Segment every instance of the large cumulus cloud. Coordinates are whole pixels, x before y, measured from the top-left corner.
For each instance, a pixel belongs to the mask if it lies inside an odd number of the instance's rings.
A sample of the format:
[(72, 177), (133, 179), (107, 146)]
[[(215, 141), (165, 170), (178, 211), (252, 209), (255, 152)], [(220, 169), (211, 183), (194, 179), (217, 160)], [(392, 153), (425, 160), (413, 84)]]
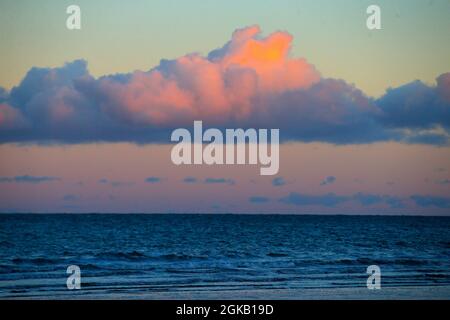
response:
[(172, 129), (182, 126), (191, 127), (193, 120), (203, 120), (206, 126), (232, 127), (280, 128), (282, 140), (311, 141), (322, 141), (343, 144), (392, 140), (416, 143), (447, 144), (450, 122), (450, 74), (442, 74), (434, 87), (416, 81), (401, 87), (389, 89), (383, 97), (376, 99), (368, 97), (360, 90), (342, 80), (323, 78), (315, 68), (304, 59), (291, 57), (292, 36), (286, 32), (276, 32), (264, 37), (257, 25), (234, 31), (231, 39), (222, 47), (212, 51), (206, 56), (194, 53), (172, 60), (162, 60), (158, 66), (148, 71), (138, 71), (95, 78), (90, 75), (85, 61), (78, 60), (57, 68), (32, 68), (19, 85), (8, 92), (0, 88), (0, 142), (58, 142), (69, 143), (103, 141), (167, 142)]

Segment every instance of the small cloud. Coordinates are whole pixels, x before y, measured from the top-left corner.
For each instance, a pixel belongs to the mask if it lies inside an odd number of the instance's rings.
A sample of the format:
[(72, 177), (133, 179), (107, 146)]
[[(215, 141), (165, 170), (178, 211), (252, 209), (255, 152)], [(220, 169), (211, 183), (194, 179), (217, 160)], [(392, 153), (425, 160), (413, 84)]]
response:
[(197, 178), (193, 177), (187, 177), (183, 179), (183, 182), (186, 183), (195, 183), (197, 182)]
[(404, 208), (405, 206), (405, 205), (402, 200), (396, 197), (387, 197), (385, 201), (391, 208)]
[(111, 184), (114, 187), (124, 187), (131, 186), (135, 183), (130, 182), (114, 181), (112, 181)]
[(253, 196), (249, 198), (249, 201), (253, 203), (265, 203), (269, 202), (270, 199), (268, 197), (260, 196)]
[(60, 206), (65, 210), (71, 210), (69, 211), (75, 210), (79, 210), (81, 207), (77, 205), (69, 204), (65, 204), (67, 205)]
[(234, 185), (235, 183), (236, 182), (232, 179), (218, 178), (206, 178), (205, 181), (206, 184), (223, 184)]
[(360, 203), (364, 206), (368, 206), (379, 203), (383, 202), (383, 197), (379, 195), (369, 194), (358, 193), (353, 196), (354, 200), (355, 200)]
[(328, 176), (319, 184), (322, 186), (331, 184), (335, 182), (336, 181), (336, 177), (334, 176)]
[(309, 195), (292, 192), (286, 197), (280, 199), (279, 201), (288, 204), (300, 206), (317, 206), (315, 205), (330, 207), (334, 207), (339, 204), (348, 201), (350, 197), (344, 196), (340, 196), (333, 193), (330, 193), (322, 195)]
[(351, 201), (355, 201), (364, 206), (368, 206), (381, 203), (388, 204), (392, 208), (403, 208), (404, 206), (403, 201), (399, 198), (386, 195), (368, 194), (358, 193), (351, 195), (342, 195), (342, 196), (331, 193), (320, 195), (309, 195), (292, 192), (286, 197), (280, 199), (279, 201), (288, 204), (300, 206), (317, 206), (334, 207), (339, 204)]
[(61, 179), (59, 177), (45, 176), (39, 176), (21, 175), (23, 176), (7, 177), (0, 177), (0, 182), (3, 183), (10, 183), (14, 182), (19, 183), (28, 183), (35, 184), (48, 182), (57, 181)]
[(353, 200), (358, 201), (361, 205), (365, 206), (369, 206), (382, 203), (389, 205), (392, 208), (403, 208), (404, 206), (403, 201), (399, 198), (392, 196), (385, 195), (371, 194), (365, 194), (360, 192), (354, 195), (353, 196)]
[(421, 207), (431, 207), (446, 208), (450, 208), (450, 198), (437, 196), (421, 195), (415, 195), (411, 196), (411, 198), (416, 204), (417, 205)]
[(131, 186), (135, 184), (132, 182), (116, 181), (112, 181), (104, 178), (99, 180), (98, 179), (98, 183), (103, 184), (107, 184), (112, 186), (113, 187), (122, 187)]
[(76, 201), (80, 199), (81, 198), (77, 195), (71, 194), (66, 194), (63, 198), (64, 201)]
[(154, 184), (157, 183), (161, 182), (161, 178), (153, 176), (151, 177), (149, 177), (145, 179), (145, 182)]
[(286, 184), (286, 182), (283, 177), (277, 177), (272, 180), (272, 185), (275, 186), (282, 186)]

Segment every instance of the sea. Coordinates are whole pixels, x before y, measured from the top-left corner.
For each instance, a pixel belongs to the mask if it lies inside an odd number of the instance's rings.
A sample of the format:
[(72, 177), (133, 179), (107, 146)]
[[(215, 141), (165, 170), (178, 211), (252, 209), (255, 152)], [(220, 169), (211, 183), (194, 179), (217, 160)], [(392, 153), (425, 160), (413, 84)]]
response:
[[(309, 299), (450, 299), (450, 217), (313, 215), (161, 214), (0, 214), (0, 299)], [(77, 266), (79, 270), (80, 289), (68, 287), (68, 266)], [(373, 274), (366, 272), (369, 266), (379, 267), (378, 288), (368, 285), (368, 279)]]

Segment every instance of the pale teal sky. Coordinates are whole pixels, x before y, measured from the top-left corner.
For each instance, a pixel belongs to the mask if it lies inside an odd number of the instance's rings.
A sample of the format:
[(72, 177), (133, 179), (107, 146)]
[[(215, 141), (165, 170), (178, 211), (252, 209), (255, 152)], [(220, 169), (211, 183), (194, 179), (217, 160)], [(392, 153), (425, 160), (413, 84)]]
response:
[[(67, 61), (82, 58), (88, 60), (90, 72), (96, 76), (139, 69), (146, 70), (158, 64), (160, 58), (174, 58), (194, 51), (204, 53), (223, 45), (229, 38), (234, 29), (258, 23), (266, 34), (281, 29), (290, 32), (294, 37), (293, 55), (307, 58), (326, 77), (343, 78), (371, 95), (380, 95), (388, 86), (396, 86), (417, 79), (432, 83), (439, 74), (450, 71), (450, 0), (338, 0), (277, 0), (215, 1), (133, 0), (129, 1), (105, 0), (78, 0), (74, 1), (38, 0), (1, 0), (0, 5), (0, 40), (2, 44), (2, 58), (0, 62), (0, 85), (9, 88), (17, 84), (31, 66), (58, 66)], [(369, 4), (379, 4), (382, 10), (382, 31), (370, 31), (365, 27), (366, 9)], [(66, 15), (65, 10), (69, 4), (78, 4), (82, 11), (82, 31), (68, 31), (65, 26)]]

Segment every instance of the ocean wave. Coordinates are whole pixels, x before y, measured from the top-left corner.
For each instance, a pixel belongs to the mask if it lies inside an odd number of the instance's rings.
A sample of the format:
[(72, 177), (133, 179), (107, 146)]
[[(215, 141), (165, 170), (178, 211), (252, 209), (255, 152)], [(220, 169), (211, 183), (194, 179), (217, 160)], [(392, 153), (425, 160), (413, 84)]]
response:
[(203, 260), (208, 259), (208, 255), (195, 255), (185, 254), (173, 253), (154, 255), (147, 255), (141, 252), (135, 251), (124, 252), (118, 251), (120, 252), (116, 252), (110, 251), (112, 252), (100, 253), (96, 254), (95, 257), (101, 260), (109, 260), (107, 259), (116, 260), (143, 261), (149, 260), (158, 261), (176, 261), (199, 260)]
[(0, 241), (0, 247), (5, 248), (11, 248), (15, 246), (15, 244), (9, 241), (3, 240), (4, 241)]
[(146, 255), (140, 252), (136, 251), (120, 252), (122, 251), (108, 251), (110, 252), (106, 252), (98, 253), (94, 256), (103, 260), (109, 259), (113, 259), (136, 260), (146, 258)]
[(267, 254), (267, 256), (272, 257), (285, 257), (289, 256), (288, 254), (284, 253), (271, 252)]
[(171, 261), (178, 261), (197, 260), (204, 260), (208, 259), (208, 256), (192, 255), (183, 254), (179, 254), (173, 253), (175, 254), (167, 254), (158, 256), (157, 258), (164, 260)]
[(55, 259), (41, 257), (33, 258), (22, 258), (19, 257), (11, 259), (12, 263), (17, 264), (23, 264), (42, 265), (54, 265), (58, 264), (63, 260), (54, 258)]

